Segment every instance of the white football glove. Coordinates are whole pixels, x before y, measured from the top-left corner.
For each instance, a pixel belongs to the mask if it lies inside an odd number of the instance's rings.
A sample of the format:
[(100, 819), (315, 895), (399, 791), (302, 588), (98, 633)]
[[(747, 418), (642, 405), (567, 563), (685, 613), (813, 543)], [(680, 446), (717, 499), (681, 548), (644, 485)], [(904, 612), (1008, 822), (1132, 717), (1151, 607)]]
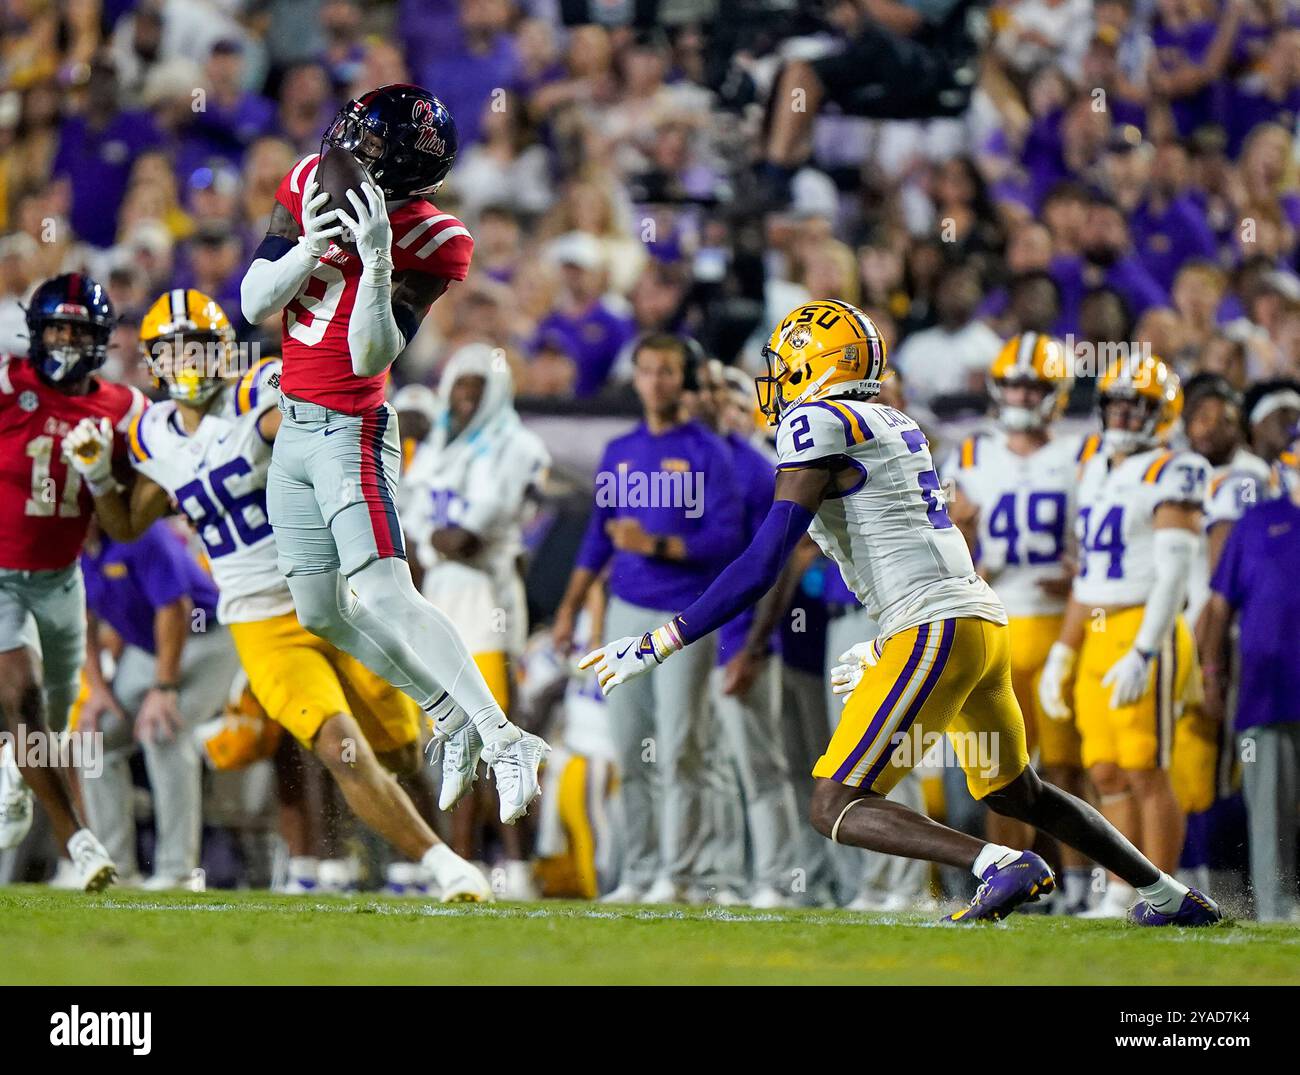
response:
[(302, 203), (302, 235), (299, 240), (313, 257), (319, 258), (328, 252), (332, 240), (343, 233), (343, 225), (337, 222), (337, 210), (321, 212), (329, 200), (329, 194), (318, 187), (314, 169), (305, 185)]
[(873, 639), (853, 646), (837, 658), (840, 663), (833, 667), (831, 671), (832, 693), (841, 696), (842, 704), (847, 702), (849, 696), (857, 686), (869, 668), (874, 667), (881, 657), (877, 649), (877, 640)]
[(78, 472), (93, 492), (108, 485), (112, 478), (112, 461), (113, 427), (108, 417), (98, 418), (84, 417), (73, 430), (63, 438), (63, 455), (70, 466)]
[(624, 636), (586, 654), (578, 663), (578, 669), (594, 668), (600, 686), (604, 695), (608, 696), (615, 687), (655, 668), (663, 659), (657, 653), (651, 632), (640, 636)]
[(1134, 648), (1127, 651), (1109, 670), (1102, 679), (1102, 686), (1113, 686), (1110, 703), (1112, 710), (1135, 704), (1145, 695), (1150, 686), (1151, 679), (1150, 674), (1151, 656)]
[(1045, 714), (1052, 720), (1063, 721), (1070, 719), (1071, 709), (1065, 697), (1064, 686), (1073, 672), (1077, 658), (1077, 652), (1071, 647), (1059, 641), (1052, 645), (1039, 678), (1038, 691), (1039, 701)]
[(352, 190), (347, 191), (347, 198), (353, 209), (352, 215), (338, 209), (338, 220), (350, 231), (364, 266), (385, 266), (392, 269), (391, 245), (392, 232), (382, 192), (371, 182), (366, 182), (363, 187), (365, 202)]

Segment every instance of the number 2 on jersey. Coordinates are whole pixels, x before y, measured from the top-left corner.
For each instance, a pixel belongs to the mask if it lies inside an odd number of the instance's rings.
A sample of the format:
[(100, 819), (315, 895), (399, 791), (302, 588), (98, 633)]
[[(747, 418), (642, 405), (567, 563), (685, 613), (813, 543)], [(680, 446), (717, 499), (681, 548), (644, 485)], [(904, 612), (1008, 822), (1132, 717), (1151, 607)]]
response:
[[(928, 520), (935, 529), (946, 529), (953, 525), (948, 514), (940, 485), (939, 477), (934, 469), (929, 469), (918, 474), (918, 483), (926, 503)], [(929, 446), (922, 430), (914, 428), (903, 430), (900, 435), (904, 442), (912, 453), (916, 453)]]

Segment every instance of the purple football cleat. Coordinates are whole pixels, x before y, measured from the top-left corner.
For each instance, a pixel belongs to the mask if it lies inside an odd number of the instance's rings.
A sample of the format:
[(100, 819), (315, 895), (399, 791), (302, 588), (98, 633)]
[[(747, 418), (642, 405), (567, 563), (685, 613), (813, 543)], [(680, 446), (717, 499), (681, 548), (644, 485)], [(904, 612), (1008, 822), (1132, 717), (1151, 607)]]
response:
[(948, 923), (965, 923), (984, 920), (999, 921), (1024, 903), (1037, 901), (1040, 897), (1054, 891), (1056, 884), (1052, 870), (1041, 857), (1029, 851), (1023, 851), (1006, 866), (991, 866), (984, 872), (982, 882), (970, 904), (940, 921)]
[(1144, 899), (1134, 906), (1129, 914), (1131, 921), (1140, 926), (1174, 926), (1197, 927), (1213, 925), (1221, 921), (1221, 913), (1217, 903), (1195, 888), (1190, 888), (1177, 909), (1172, 915), (1158, 911)]

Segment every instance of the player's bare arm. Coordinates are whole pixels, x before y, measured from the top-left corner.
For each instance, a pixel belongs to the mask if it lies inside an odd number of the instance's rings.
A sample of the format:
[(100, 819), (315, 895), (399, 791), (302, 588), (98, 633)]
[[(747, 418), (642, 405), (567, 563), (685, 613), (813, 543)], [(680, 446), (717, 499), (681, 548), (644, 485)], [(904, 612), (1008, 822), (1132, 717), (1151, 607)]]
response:
[(451, 526), (434, 532), (430, 537), (430, 541), (436, 551), (445, 558), (458, 561), (466, 561), (471, 559), (481, 551), (483, 546), (482, 540), (474, 533), (461, 527)]

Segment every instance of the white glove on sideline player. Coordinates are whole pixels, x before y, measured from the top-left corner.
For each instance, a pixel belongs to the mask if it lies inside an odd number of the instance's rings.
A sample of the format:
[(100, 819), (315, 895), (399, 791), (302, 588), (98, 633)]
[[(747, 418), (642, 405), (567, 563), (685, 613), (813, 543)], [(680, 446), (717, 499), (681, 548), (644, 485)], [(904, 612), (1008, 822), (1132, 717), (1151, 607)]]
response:
[(112, 476), (112, 459), (113, 427), (107, 416), (96, 419), (85, 416), (63, 440), (63, 453), (67, 462), (81, 477), (94, 496), (98, 496), (116, 486)]
[(1102, 680), (1102, 686), (1113, 686), (1110, 707), (1116, 709), (1134, 704), (1145, 695), (1150, 685), (1150, 673), (1151, 655), (1134, 648), (1126, 652), (1107, 672)]
[(849, 697), (860, 682), (868, 669), (876, 665), (881, 657), (877, 647), (878, 640), (874, 639), (853, 646), (837, 658), (840, 663), (833, 667), (831, 672), (832, 693), (841, 696), (841, 703), (847, 703)]
[(1039, 678), (1038, 691), (1039, 701), (1045, 713), (1051, 719), (1061, 721), (1070, 719), (1071, 711), (1064, 694), (1064, 686), (1072, 674), (1077, 660), (1077, 653), (1072, 647), (1058, 641), (1051, 647)]

